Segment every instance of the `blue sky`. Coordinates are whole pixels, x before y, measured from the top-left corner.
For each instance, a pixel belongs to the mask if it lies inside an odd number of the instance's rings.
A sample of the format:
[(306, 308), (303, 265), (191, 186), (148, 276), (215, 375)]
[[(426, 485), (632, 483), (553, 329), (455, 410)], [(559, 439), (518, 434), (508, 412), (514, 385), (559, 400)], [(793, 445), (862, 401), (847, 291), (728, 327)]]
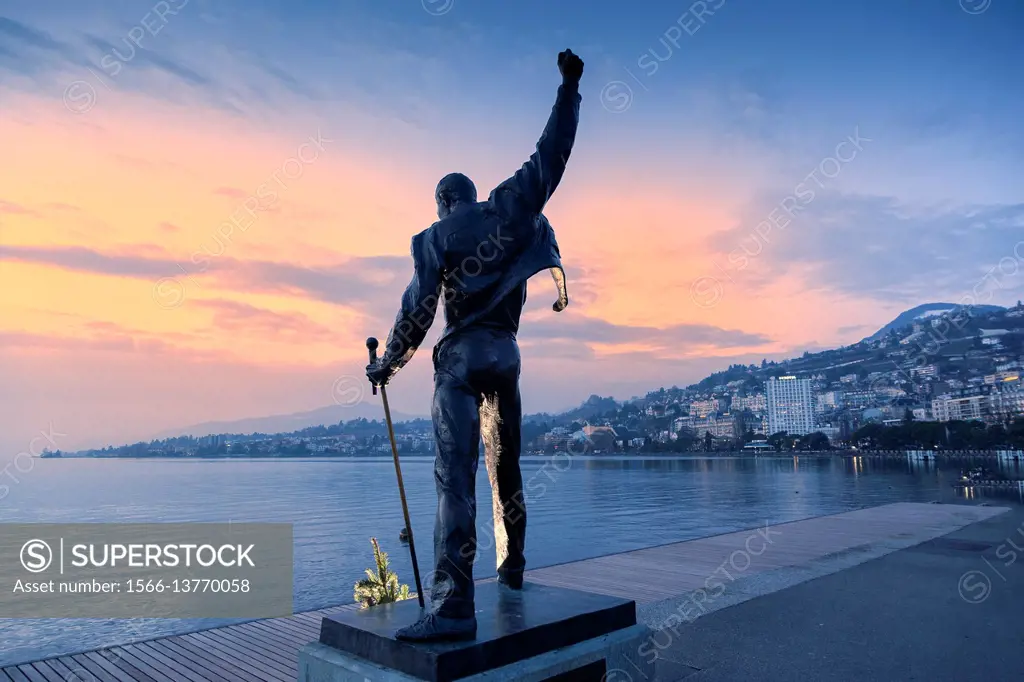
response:
[[(431, 223), (436, 179), (456, 169), (474, 177), (483, 194), (514, 171), (531, 152), (555, 96), (557, 52), (569, 46), (586, 60), (581, 127), (566, 179), (548, 208), (569, 270), (570, 310), (552, 318), (549, 281), (533, 283), (523, 334), (527, 410), (557, 410), (597, 393), (626, 397), (667, 383), (683, 385), (721, 367), (858, 341), (913, 305), (983, 293), (985, 303), (1013, 304), (1021, 295), (1024, 153), (1020, 67), (1024, 60), (1024, 5), (1011, 0), (606, 2), (332, 1), (145, 0), (21, 2), (0, 1), (0, 132), (11, 161), (0, 175), (0, 276), (34, 285), (7, 288), (0, 302), (4, 407), (11, 406), (0, 432), (65, 413), (86, 439), (102, 437), (91, 428), (160, 394), (162, 407), (133, 417), (141, 434), (187, 423), (311, 409), (324, 404), (333, 377), (362, 371), (361, 338), (385, 335), (408, 275), (408, 238)], [(174, 312), (151, 310), (153, 278), (209, 241), (219, 219), (303, 140), (319, 131), (331, 140), (327, 154), (259, 230), (238, 239)], [(431, 382), (428, 352), (402, 373), (409, 387), (395, 409), (423, 414)], [(95, 394), (95, 377), (82, 367), (109, 377), (109, 396), (87, 409), (55, 388)], [(795, 219), (769, 227), (787, 201), (803, 204)], [(60, 366), (61, 380), (45, 391), (27, 388)], [(83, 101), (73, 87), (93, 89), (89, 111), (68, 111)], [(234, 387), (228, 400), (202, 397), (223, 385)], [(140, 368), (160, 386), (137, 387)], [(125, 57), (111, 74), (113, 51)], [(201, 376), (198, 387), (175, 378)]]

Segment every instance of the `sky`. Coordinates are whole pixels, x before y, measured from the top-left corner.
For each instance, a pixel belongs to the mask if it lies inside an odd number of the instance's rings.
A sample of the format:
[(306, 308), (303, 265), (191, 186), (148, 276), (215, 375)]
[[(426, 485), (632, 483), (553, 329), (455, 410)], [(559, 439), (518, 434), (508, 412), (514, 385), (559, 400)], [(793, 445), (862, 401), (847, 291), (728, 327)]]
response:
[[(856, 1), (829, 3), (807, 0), (612, 3), (578, 0), (496, 3), (461, 0), (330, 1), (148, 0), (0, 1), (0, 453), (124, 444), (174, 427), (374, 401), (363, 382), (366, 336), (386, 337), (411, 271), (410, 238), (436, 220), (433, 189), (444, 173), (464, 171), (485, 195), (532, 154), (560, 83), (555, 56), (568, 47), (585, 59), (579, 132), (564, 180), (547, 207), (566, 264), (570, 307), (556, 315), (554, 285), (545, 273), (532, 279), (520, 337), (526, 412), (563, 410), (595, 393), (624, 399), (663, 386), (684, 386), (733, 363), (761, 362), (856, 342), (913, 305), (935, 301), (1013, 304), (1023, 295), (1024, 167), (1023, 6), (1010, 0)], [(423, 349), (389, 386), (393, 410), (428, 415), (433, 376), (429, 350), (444, 322), (439, 316)]]

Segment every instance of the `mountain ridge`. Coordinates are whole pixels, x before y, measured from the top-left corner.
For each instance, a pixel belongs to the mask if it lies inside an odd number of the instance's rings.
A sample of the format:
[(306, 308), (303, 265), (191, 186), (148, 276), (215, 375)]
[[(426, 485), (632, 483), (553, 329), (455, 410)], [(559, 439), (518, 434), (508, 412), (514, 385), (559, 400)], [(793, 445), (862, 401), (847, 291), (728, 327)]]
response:
[[(938, 302), (940, 303), (927, 303), (916, 306), (903, 312), (870, 336), (863, 338), (863, 342), (877, 341), (892, 331), (897, 331), (924, 319), (955, 311), (963, 306), (956, 304)], [(971, 305), (972, 314), (1000, 312), (1007, 309), (1003, 307), (994, 305)]]
[[(383, 419), (383, 411), (380, 404), (362, 401), (352, 405), (331, 405), (302, 412), (229, 420), (211, 421), (180, 428), (168, 429), (153, 436), (152, 441), (183, 436), (202, 437), (213, 435), (229, 434), (246, 435), (257, 433), (273, 434), (299, 431), (305, 428), (353, 420), (366, 419), (371, 421)], [(406, 414), (401, 412), (392, 412), (393, 422), (400, 422), (429, 418), (428, 416)]]

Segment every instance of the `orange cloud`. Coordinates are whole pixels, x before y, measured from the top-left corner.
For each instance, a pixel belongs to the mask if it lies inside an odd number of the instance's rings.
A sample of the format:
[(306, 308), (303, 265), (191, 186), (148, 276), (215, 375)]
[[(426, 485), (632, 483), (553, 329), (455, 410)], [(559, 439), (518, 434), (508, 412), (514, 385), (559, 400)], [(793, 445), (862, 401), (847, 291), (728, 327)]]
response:
[[(197, 107), (156, 105), (140, 95), (108, 93), (93, 110), (78, 117), (50, 100), (14, 95), (10, 103), (21, 115), (0, 120), (0, 138), (9, 141), (0, 175), (3, 248), (0, 252), (0, 333), (5, 339), (0, 364), (32, 363), (49, 380), (96, 392), (87, 405), (50, 390), (30, 407), (83, 425), (111, 418), (119, 406), (154, 430), (188, 423), (307, 409), (329, 402), (331, 380), (339, 373), (358, 375), (365, 361), (364, 337), (386, 335), (409, 274), (408, 239), (433, 221), (432, 189), (441, 165), (426, 145), (403, 158), (382, 158), (359, 137), (358, 121), (338, 121), (332, 126), (267, 124)], [(709, 358), (778, 353), (810, 338), (827, 343), (833, 328), (864, 318), (839, 313), (828, 296), (802, 290), (799, 274), (781, 279), (772, 297), (754, 300), (729, 286), (713, 307), (697, 305), (691, 291), (694, 278), (713, 272), (707, 235), (735, 227), (747, 188), (698, 178), (699, 159), (679, 159), (689, 169), (655, 168), (633, 159), (600, 172), (586, 160), (599, 156), (591, 149), (572, 161), (580, 170), (551, 202), (550, 211), (570, 274), (571, 313), (563, 317), (533, 306), (523, 329), (524, 356), (533, 358), (545, 376), (578, 376), (580, 384), (552, 386), (537, 396), (547, 410), (572, 402), (577, 391), (606, 392), (586, 364), (597, 362), (607, 386), (631, 386), (646, 375), (663, 382), (665, 371), (702, 372)], [(409, 388), (395, 408), (425, 414), (430, 387), (429, 353), (423, 352), (401, 378)], [(230, 405), (217, 397), (214, 378), (186, 379), (195, 368), (213, 366), (218, 381), (232, 381)], [(551, 296), (550, 281), (530, 283), (531, 307)], [(297, 378), (275, 400), (268, 392), (285, 368)], [(136, 405), (152, 398), (159, 391), (160, 415)], [(31, 423), (22, 403), (9, 419)], [(721, 163), (708, 159), (709, 174), (720, 174)], [(664, 178), (693, 179), (676, 186)]]

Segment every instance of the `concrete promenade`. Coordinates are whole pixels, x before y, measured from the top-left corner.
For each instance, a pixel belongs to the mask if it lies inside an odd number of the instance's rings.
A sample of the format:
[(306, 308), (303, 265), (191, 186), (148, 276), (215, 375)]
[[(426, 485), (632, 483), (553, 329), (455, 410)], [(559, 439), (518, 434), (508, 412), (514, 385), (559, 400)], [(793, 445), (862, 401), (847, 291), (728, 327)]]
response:
[[(736, 591), (757, 594), (756, 598), (701, 616), (691, 623), (673, 624), (657, 633), (658, 679), (703, 682), (734, 680), (840, 682), (859, 680), (886, 681), (970, 682), (1024, 680), (1024, 508), (1014, 507), (1007, 512), (970, 525), (947, 535), (781, 589), (767, 580), (737, 581)], [(607, 682), (631, 680), (627, 672)]]

